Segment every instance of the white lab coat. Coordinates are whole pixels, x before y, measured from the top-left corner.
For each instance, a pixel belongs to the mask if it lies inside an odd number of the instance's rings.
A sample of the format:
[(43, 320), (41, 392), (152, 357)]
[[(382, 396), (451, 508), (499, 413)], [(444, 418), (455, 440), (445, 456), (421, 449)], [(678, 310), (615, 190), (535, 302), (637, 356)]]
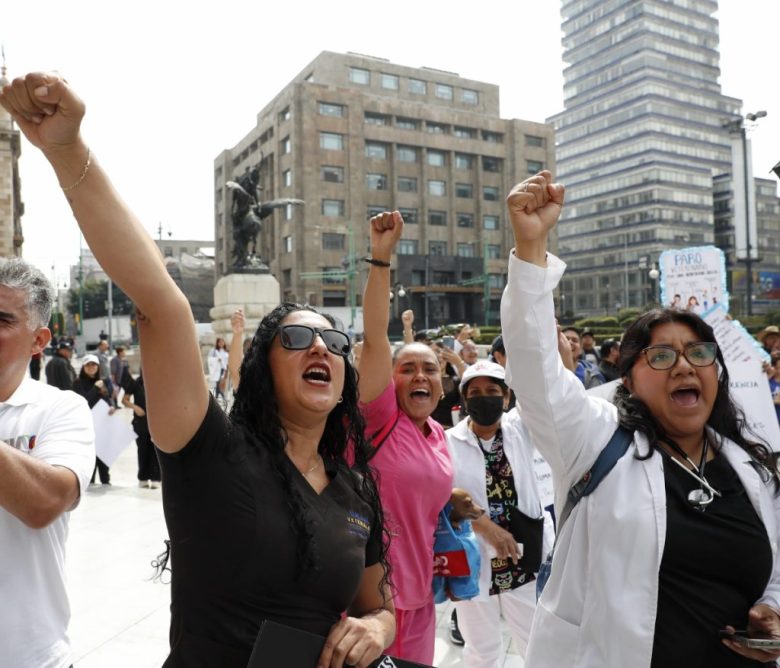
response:
[[(543, 508), (538, 487), (534, 459), (535, 450), (529, 435), (515, 409), (502, 415), (501, 424), (504, 451), (511, 467), (517, 496), (517, 508), (529, 518), (542, 518)], [(453, 486), (464, 489), (469, 492), (476, 503), (488, 511), (488, 505), (484, 456), (474, 434), (468, 427), (469, 418), (465, 418), (445, 432), (454, 470)], [(488, 600), (491, 580), (491, 559), (486, 542), (478, 535), (481, 563), (478, 599)], [(543, 555), (547, 554), (553, 545), (554, 533), (551, 518), (545, 513)], [(529, 586), (536, 587), (532, 581)]]
[[(649, 446), (643, 435), (636, 434), (633, 444), (592, 495), (582, 498), (559, 535), (551, 577), (536, 608), (525, 668), (599, 668), (623, 666), (646, 668), (651, 664), (658, 593), (658, 576), (666, 534), (666, 502), (662, 456), (655, 455), (641, 462), (634, 457), (637, 451), (645, 455)], [(560, 516), (568, 489), (589, 469), (617, 427), (617, 408), (602, 398), (590, 396), (573, 374), (563, 368), (558, 352), (552, 293), (566, 267), (557, 257), (547, 254), (547, 269), (522, 261), (511, 255), (509, 263), (509, 275), (501, 306), (502, 330), (507, 353), (507, 378), (523, 408), (523, 421), (554, 474), (556, 516)], [(712, 433), (743, 484), (751, 502), (765, 526), (775, 561), (774, 571), (761, 601), (780, 609), (780, 574), (777, 555), (779, 505), (771, 484), (764, 484), (742, 448)]]

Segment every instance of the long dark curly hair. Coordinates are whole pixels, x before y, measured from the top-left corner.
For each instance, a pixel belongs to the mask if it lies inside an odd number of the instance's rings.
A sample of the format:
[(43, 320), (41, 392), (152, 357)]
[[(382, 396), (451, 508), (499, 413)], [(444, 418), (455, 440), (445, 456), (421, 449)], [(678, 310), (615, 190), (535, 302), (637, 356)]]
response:
[[(292, 527), (296, 537), (299, 576), (319, 573), (320, 553), (314, 536), (312, 520), (302, 496), (292, 484), (291, 469), (285, 450), (287, 435), (279, 419), (273, 378), (269, 362), (269, 352), (279, 327), (289, 314), (299, 311), (308, 311), (323, 316), (335, 328), (340, 328), (334, 318), (307, 305), (286, 302), (277, 307), (262, 319), (245, 355), (240, 370), (240, 382), (230, 414), (231, 421), (245, 430), (256, 447), (265, 448), (270, 454), (276, 476), (281, 482), (292, 517)], [(385, 526), (375, 473), (368, 463), (373, 450), (365, 435), (365, 422), (358, 405), (358, 375), (348, 358), (344, 358), (345, 371), (342, 399), (328, 415), (318, 450), (324, 460), (342, 469), (358, 494), (370, 507), (374, 517), (375, 527), (382, 527), (380, 559), (385, 574), (379, 586), (383, 594), (385, 585), (389, 583), (390, 570), (387, 555), (389, 535)], [(349, 443), (354, 446), (354, 463), (349, 473), (345, 456)]]
[[(719, 367), (718, 387), (714, 404), (707, 423), (715, 432), (728, 438), (742, 448), (754, 459), (772, 472), (777, 491), (777, 457), (750, 429), (743, 412), (734, 402), (729, 391), (729, 375), (722, 353), (718, 347), (717, 354), (717, 363)], [(633, 367), (644, 349), (650, 345), (653, 330), (660, 325), (674, 323), (688, 326), (695, 334), (698, 341), (715, 342), (713, 329), (695, 313), (666, 308), (651, 310), (641, 315), (628, 327), (621, 340), (618, 367), (620, 376), (630, 379)], [(638, 459), (648, 459), (661, 441), (675, 443), (642, 400), (631, 394), (623, 383), (618, 386), (615, 398), (621, 425), (632, 431), (639, 431), (645, 435), (651, 447), (646, 456), (636, 455)]]

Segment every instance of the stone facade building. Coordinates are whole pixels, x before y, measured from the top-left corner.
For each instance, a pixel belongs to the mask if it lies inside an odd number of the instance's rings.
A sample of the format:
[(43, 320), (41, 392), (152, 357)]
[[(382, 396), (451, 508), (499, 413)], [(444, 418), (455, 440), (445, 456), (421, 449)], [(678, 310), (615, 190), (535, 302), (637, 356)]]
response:
[(366, 269), (361, 259), (367, 254), (369, 217), (378, 211), (400, 209), (407, 225), (392, 262), (395, 326), (400, 309), (414, 308), (419, 329), (452, 322), (496, 322), (512, 235), (507, 226), (504, 199), (511, 185), (542, 168), (554, 169), (554, 139), (551, 127), (542, 123), (499, 118), (499, 87), (435, 69), (406, 67), (368, 56), (322, 52), (258, 114), (256, 126), (235, 146), (222, 152), (215, 161), (215, 226), (217, 278), (232, 271), (231, 190), (225, 185), (260, 164), (261, 201), (290, 198), (305, 200), (305, 206), (283, 205), (264, 221), (257, 250), (280, 283), (282, 298), (325, 307), (359, 306)]
[[(23, 239), (21, 224), (24, 207), (21, 196), (21, 189), (18, 162), (21, 150), (20, 135), (8, 113), (0, 106), (0, 257), (21, 256)], [(6, 85), (5, 66), (0, 77), (0, 86)]]

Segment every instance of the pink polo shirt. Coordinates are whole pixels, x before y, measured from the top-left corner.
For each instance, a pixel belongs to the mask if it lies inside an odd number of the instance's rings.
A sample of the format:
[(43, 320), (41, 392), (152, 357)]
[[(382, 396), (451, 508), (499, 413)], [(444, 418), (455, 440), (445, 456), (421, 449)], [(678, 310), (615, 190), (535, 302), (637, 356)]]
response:
[(429, 417), (427, 423), (431, 433), (426, 437), (405, 413), (399, 411), (392, 379), (381, 395), (371, 402), (359, 405), (367, 423), (366, 436), (371, 437), (393, 423), (398, 415), (398, 422), (370, 463), (379, 473), (379, 490), (387, 527), (391, 535), (389, 557), (392, 568), (391, 578), (395, 587), (394, 597), (396, 607), (407, 610), (419, 609), (432, 600), (432, 582), (434, 534), (439, 513), (452, 495), (453, 471), (443, 429), (436, 421)]

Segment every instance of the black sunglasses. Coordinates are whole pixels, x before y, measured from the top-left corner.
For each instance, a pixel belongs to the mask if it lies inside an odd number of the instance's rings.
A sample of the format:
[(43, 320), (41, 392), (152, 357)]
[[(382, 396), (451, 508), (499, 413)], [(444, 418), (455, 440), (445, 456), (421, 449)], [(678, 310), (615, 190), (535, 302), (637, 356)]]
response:
[(351, 348), (350, 339), (345, 333), (335, 329), (314, 327), (303, 325), (284, 325), (279, 327), (277, 331), (281, 345), (287, 350), (304, 350), (310, 348), (316, 336), (320, 336), (329, 352), (342, 356), (347, 356)]

